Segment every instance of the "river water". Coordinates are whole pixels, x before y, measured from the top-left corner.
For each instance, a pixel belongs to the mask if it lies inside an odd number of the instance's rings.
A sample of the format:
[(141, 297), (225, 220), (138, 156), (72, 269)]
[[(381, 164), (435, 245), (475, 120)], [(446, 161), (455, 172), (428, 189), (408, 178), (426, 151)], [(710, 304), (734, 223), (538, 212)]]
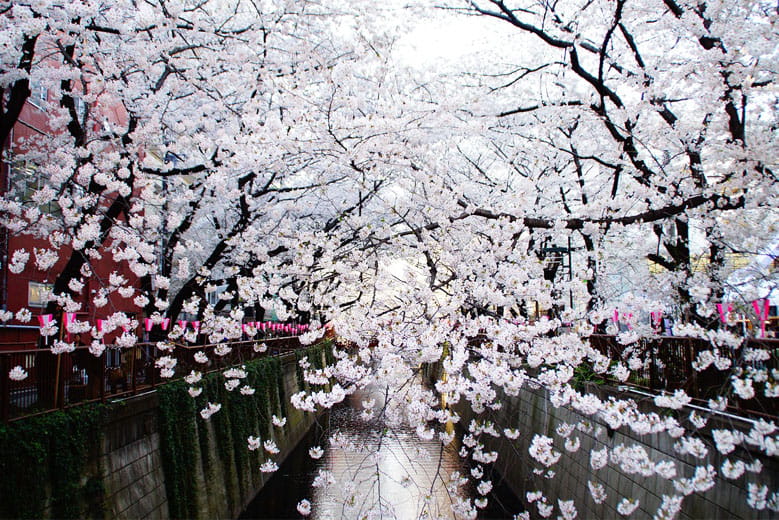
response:
[[(457, 438), (444, 448), (440, 442), (422, 440), (411, 430), (384, 428), (378, 421), (366, 422), (358, 417), (359, 402), (367, 396), (356, 394), (350, 397), (350, 406), (341, 406), (322, 417), (285, 461), (242, 515), (243, 519), (302, 518), (295, 508), (300, 500), (306, 499), (311, 502), (311, 518), (318, 520), (376, 518), (405, 520), (443, 518), (452, 520), (451, 502), (464, 498), (478, 498), (478, 492), (469, 484), (457, 487), (456, 495), (450, 495), (450, 475), (456, 471), (465, 474), (470, 470), (458, 454), (460, 446)], [(485, 469), (485, 479), (491, 478), (494, 486), (487, 507), (479, 511), (479, 518), (511, 518), (522, 509), (518, 499), (501, 480), (500, 476)], [(312, 446), (322, 446), (324, 454), (318, 461), (311, 458), (308, 452)], [(341, 442), (334, 446), (328, 439), (336, 431)]]

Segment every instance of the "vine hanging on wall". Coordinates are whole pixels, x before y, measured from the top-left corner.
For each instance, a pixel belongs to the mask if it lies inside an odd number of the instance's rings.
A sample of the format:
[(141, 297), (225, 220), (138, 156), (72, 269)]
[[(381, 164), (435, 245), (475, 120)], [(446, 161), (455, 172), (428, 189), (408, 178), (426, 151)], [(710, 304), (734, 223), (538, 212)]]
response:
[[(284, 397), (282, 368), (279, 359), (269, 357), (247, 362), (242, 368), (246, 371), (246, 384), (255, 390), (254, 394), (246, 395), (225, 389), (225, 379), (221, 371), (204, 376), (200, 385), (204, 391), (194, 399), (187, 393), (188, 385), (182, 380), (159, 387), (160, 438), (170, 516), (174, 518), (193, 518), (198, 516), (198, 493), (197, 482), (198, 460), (206, 481), (219, 472), (215, 465), (220, 465), (226, 492), (227, 507), (233, 511), (243, 503), (253, 487), (259, 484), (260, 453), (247, 451), (247, 439), (251, 434), (267, 438), (270, 434), (271, 414), (281, 415)], [(214, 438), (209, 439), (209, 428), (197, 412), (209, 403), (220, 403), (221, 409), (210, 418)], [(211, 455), (212, 444), (217, 451)]]
[(101, 475), (87, 475), (87, 461), (97, 457), (90, 457), (90, 450), (100, 445), (97, 441), (110, 407), (106, 405), (92, 404), (29, 418), (0, 426), (0, 497), (0, 518), (77, 518), (102, 516), (104, 488)]

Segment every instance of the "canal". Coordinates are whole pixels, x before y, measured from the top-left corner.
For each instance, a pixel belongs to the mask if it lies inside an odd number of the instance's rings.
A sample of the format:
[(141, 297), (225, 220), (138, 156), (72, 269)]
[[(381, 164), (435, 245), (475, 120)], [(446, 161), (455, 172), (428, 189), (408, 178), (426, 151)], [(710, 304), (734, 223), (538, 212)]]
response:
[[(386, 427), (377, 420), (366, 421), (359, 417), (363, 395), (350, 395), (350, 401), (323, 416), (281, 466), (240, 518), (255, 519), (301, 518), (296, 505), (305, 499), (311, 502), (311, 518), (319, 520), (376, 518), (408, 520), (415, 519), (454, 519), (452, 504), (481, 496), (471, 483), (461, 484), (452, 481), (453, 474), (465, 475), (473, 469), (459, 455), (459, 435), (445, 448), (439, 441), (423, 441), (411, 430)], [(521, 502), (490, 468), (480, 468), (485, 474), (480, 480), (491, 479), (493, 486), (487, 507), (480, 510), (478, 518), (509, 519), (522, 510)], [(318, 459), (311, 458), (309, 450), (320, 446), (325, 453)], [(334, 434), (336, 442), (329, 441)]]

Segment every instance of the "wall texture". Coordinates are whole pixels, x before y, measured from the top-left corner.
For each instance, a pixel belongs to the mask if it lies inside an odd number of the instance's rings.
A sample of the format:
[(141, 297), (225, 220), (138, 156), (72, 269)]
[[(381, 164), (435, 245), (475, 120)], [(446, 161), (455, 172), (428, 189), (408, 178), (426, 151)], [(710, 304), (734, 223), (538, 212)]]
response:
[(100, 457), (99, 466), (102, 471), (105, 494), (104, 501), (106, 518), (138, 518), (159, 519), (168, 517), (168, 508), (160, 448), (157, 415), (158, 396), (154, 392), (126, 401), (123, 405), (115, 410), (106, 425), (100, 444)]
[[(275, 395), (272, 386), (267, 397), (259, 396), (258, 401), (268, 406), (265, 410), (235, 408), (235, 402), (246, 402), (246, 396), (234, 395), (234, 401), (221, 396), (222, 409), (207, 421), (197, 417), (196, 421), (198, 442), (192, 460), (192, 477), (196, 485), (194, 500), (196, 507), (177, 514), (175, 508), (171, 507), (171, 516), (203, 519), (224, 518), (236, 518), (254, 498), (264, 485), (275, 474), (259, 472), (260, 465), (268, 460), (273, 460), (279, 465), (303, 438), (314, 423), (316, 415), (295, 409), (289, 402), (289, 396), (299, 391), (296, 355), (288, 355), (280, 359), (281, 377), (277, 380), (279, 393)], [(280, 451), (275, 455), (270, 455), (262, 448), (252, 452), (247, 450), (247, 433), (265, 440), (273, 440)], [(281, 428), (270, 425), (270, 416), (275, 415), (286, 418), (286, 425)], [(242, 431), (241, 424), (247, 416), (249, 431)], [(220, 379), (217, 384), (221, 386), (225, 379)]]
[[(719, 471), (724, 458), (718, 454), (708, 432), (717, 426), (715, 418), (699, 433), (709, 448), (707, 458), (695, 461), (689, 456), (681, 456), (673, 450), (674, 440), (667, 435), (656, 434), (639, 438), (625, 426), (618, 431), (609, 430), (606, 424), (566, 407), (556, 408), (551, 404), (546, 391), (524, 388), (517, 397), (503, 397), (501, 409), (490, 416), (497, 426), (519, 428), (521, 437), (514, 441), (483, 436), (482, 442), (491, 449), (500, 452), (495, 468), (522, 499), (534, 518), (539, 518), (536, 506), (527, 503), (526, 492), (541, 490), (556, 507), (554, 517), (558, 515), (557, 500), (575, 500), (579, 518), (588, 519), (624, 518), (617, 513), (616, 505), (624, 497), (639, 499), (640, 505), (630, 518), (652, 518), (665, 495), (675, 494), (672, 482), (656, 475), (647, 478), (637, 474), (628, 474), (610, 462), (608, 466), (597, 471), (590, 467), (589, 452), (607, 446), (610, 450), (622, 444), (627, 446), (637, 443), (643, 447), (654, 463), (666, 460), (676, 462), (677, 476), (692, 477), (694, 465), (711, 464)], [(757, 512), (747, 506), (747, 482), (757, 481), (768, 485), (770, 492), (779, 489), (779, 464), (776, 458), (768, 459), (763, 456), (764, 469), (758, 477), (748, 473), (735, 480), (726, 480), (720, 476), (715, 487), (706, 492), (689, 496), (684, 500), (679, 519), (702, 519), (771, 518), (776, 515), (767, 510)], [(560, 460), (554, 467), (555, 476), (549, 480), (533, 473), (533, 469), (541, 466), (527, 452), (535, 432), (554, 438), (555, 449), (563, 454)], [(573, 454), (565, 450), (562, 438), (554, 432), (562, 423), (575, 424), (587, 421), (592, 427), (591, 434), (576, 430), (570, 437), (578, 436), (582, 446)], [(601, 483), (606, 489), (608, 499), (599, 505), (592, 500), (587, 485), (588, 480)], [(461, 402), (454, 406), (466, 427), (475, 416), (467, 404)], [(751, 462), (756, 454), (738, 448), (729, 458)]]
[[(267, 358), (246, 364), (247, 378), (242, 381), (256, 390), (253, 396), (241, 395), (237, 389), (230, 392), (225, 389), (225, 378), (220, 374), (213, 374), (196, 385), (203, 388), (203, 393), (194, 401), (186, 392), (187, 385), (181, 382), (165, 386), (158, 391), (160, 402), (159, 442), (169, 515), (174, 518), (236, 518), (274, 474), (260, 471), (260, 465), (271, 459), (279, 465), (306, 434), (316, 419), (315, 414), (301, 412), (290, 404), (289, 397), (300, 390), (296, 360), (301, 354), (289, 354), (279, 358)], [(262, 448), (249, 452), (247, 439), (250, 435), (275, 442), (279, 450), (278, 454), (270, 455)], [(220, 403), (222, 408), (207, 420), (201, 418), (199, 412), (208, 402)], [(142, 501), (150, 515), (155, 511), (156, 498), (150, 496)], [(286, 418), (286, 423), (282, 428), (271, 424), (271, 415)], [(323, 359), (322, 347), (311, 347), (305, 352)]]
[[(317, 415), (299, 411), (289, 404), (289, 397), (302, 388), (297, 360), (306, 354), (315, 366), (323, 365), (328, 348), (315, 346), (294, 353), (252, 361), (245, 364), (249, 376), (243, 381), (258, 388), (254, 396), (241, 395), (238, 390), (226, 392), (223, 373), (214, 373), (202, 379), (203, 395), (195, 399), (189, 396), (183, 381), (166, 384), (148, 393), (105, 405), (91, 404), (0, 425), (0, 518), (108, 518), (132, 519), (201, 518), (236, 518), (274, 474), (261, 472), (259, 467), (269, 456), (262, 448), (251, 453), (247, 448), (248, 435), (274, 440), (281, 452), (271, 457), (279, 466), (314, 424)], [(222, 409), (206, 421), (198, 415), (207, 400), (222, 403)], [(287, 419), (284, 427), (273, 427), (270, 417), (274, 414)]]

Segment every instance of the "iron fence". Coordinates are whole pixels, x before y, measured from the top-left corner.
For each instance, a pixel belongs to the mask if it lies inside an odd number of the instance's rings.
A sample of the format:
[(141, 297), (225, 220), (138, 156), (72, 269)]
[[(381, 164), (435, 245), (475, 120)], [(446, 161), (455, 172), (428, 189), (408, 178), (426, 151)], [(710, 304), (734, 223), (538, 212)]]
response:
[[(163, 351), (154, 343), (140, 343), (128, 348), (109, 346), (98, 356), (93, 355), (87, 346), (80, 346), (70, 353), (53, 354), (50, 349), (25, 349), (0, 351), (0, 421), (5, 422), (24, 417), (84, 403), (137, 394), (170, 380), (161, 378), (156, 362), (162, 357), (169, 356), (176, 361), (174, 379), (182, 377), (195, 370), (205, 374), (266, 356), (279, 356), (299, 348), (300, 342), (297, 336), (217, 344), (187, 345), (177, 344), (172, 351)], [(19, 381), (9, 378), (9, 372), (18, 365), (27, 373), (27, 377)], [(206, 354), (207, 362), (198, 362), (194, 356), (199, 352)]]
[[(86, 346), (79, 346), (71, 353), (54, 354), (48, 349), (25, 349), (0, 351), (0, 421), (4, 422), (77, 404), (137, 394), (168, 380), (160, 378), (160, 369), (155, 365), (162, 356), (169, 356), (175, 360), (175, 378), (182, 377), (193, 370), (205, 373), (222, 370), (264, 356), (278, 356), (300, 347), (299, 337), (291, 336), (219, 344), (187, 345), (177, 344), (171, 352), (162, 351), (155, 343), (141, 343), (129, 348), (107, 347), (100, 356), (93, 355)], [(711, 343), (702, 339), (675, 337), (645, 338), (629, 346), (622, 345), (612, 335), (593, 335), (589, 338), (592, 346), (612, 359), (620, 359), (626, 362), (633, 356), (643, 361), (641, 367), (632, 371), (628, 383), (656, 392), (683, 389), (694, 399), (705, 400), (728, 393), (731, 370), (722, 371), (712, 366), (700, 371), (694, 370), (693, 363), (701, 352), (712, 348)], [(766, 361), (744, 361), (744, 349), (719, 348), (719, 356), (728, 358), (735, 369), (764, 369), (768, 371), (779, 369), (779, 340), (749, 338), (745, 347), (762, 349), (770, 355)], [(779, 416), (779, 404), (776, 399), (765, 398), (759, 390), (753, 399), (744, 400), (733, 398), (729, 401), (737, 411)], [(27, 372), (27, 377), (20, 381), (11, 380), (8, 373), (17, 365)], [(195, 358), (198, 351), (205, 354), (208, 362), (202, 363)]]
[[(729, 394), (732, 373), (742, 370), (765, 370), (770, 374), (772, 370), (779, 369), (779, 339), (748, 338), (740, 348), (718, 347), (718, 356), (730, 360), (730, 368), (722, 370), (712, 365), (701, 371), (694, 370), (693, 365), (701, 352), (713, 349), (710, 341), (697, 338), (673, 337), (645, 338), (628, 346), (620, 344), (613, 335), (592, 335), (589, 342), (592, 346), (612, 359), (618, 359), (628, 362), (631, 357), (636, 357), (643, 362), (640, 368), (632, 371), (628, 383), (654, 391), (671, 391), (682, 389), (694, 399), (706, 400)], [(779, 415), (779, 404), (775, 398), (766, 398), (757, 387), (755, 397), (746, 401), (733, 396), (730, 400), (732, 408), (745, 412), (775, 416)], [(744, 353), (749, 349), (760, 349), (768, 354), (768, 359), (761, 361), (747, 361)]]

